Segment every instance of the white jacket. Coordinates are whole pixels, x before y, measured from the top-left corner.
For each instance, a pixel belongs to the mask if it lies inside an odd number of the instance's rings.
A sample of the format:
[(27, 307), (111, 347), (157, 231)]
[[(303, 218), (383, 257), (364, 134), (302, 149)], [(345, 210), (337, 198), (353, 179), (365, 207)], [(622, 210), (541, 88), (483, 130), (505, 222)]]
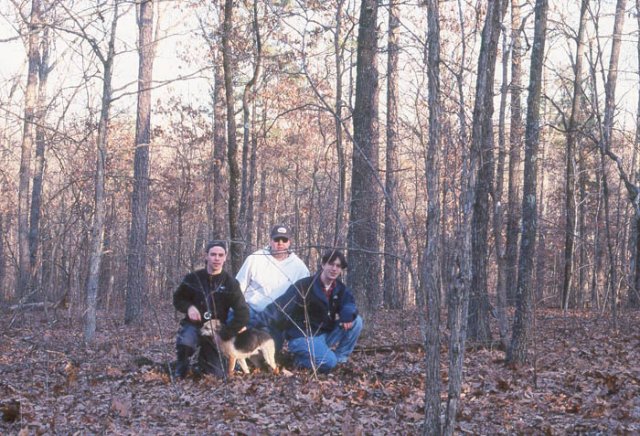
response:
[(272, 256), (268, 248), (258, 250), (247, 257), (236, 277), (244, 294), (246, 301), (252, 309), (258, 312), (264, 311), (265, 307), (284, 294), (289, 287), (297, 281), (310, 275), (308, 268), (300, 258), (294, 253), (290, 253), (288, 257), (281, 261)]

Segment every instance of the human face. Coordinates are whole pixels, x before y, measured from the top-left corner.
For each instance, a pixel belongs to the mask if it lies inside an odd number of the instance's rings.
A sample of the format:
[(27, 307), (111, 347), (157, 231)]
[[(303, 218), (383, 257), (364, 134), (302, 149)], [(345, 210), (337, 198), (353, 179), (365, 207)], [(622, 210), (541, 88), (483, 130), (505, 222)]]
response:
[(341, 262), (339, 258), (338, 258), (326, 263), (322, 265), (321, 279), (325, 284), (329, 284), (336, 280), (339, 277), (343, 270)]
[(206, 256), (207, 269), (210, 274), (216, 274), (221, 272), (226, 258), (226, 252), (221, 246), (215, 246), (210, 248)]
[(291, 243), (290, 239), (280, 236), (276, 236), (275, 238), (271, 239), (270, 243), (271, 253), (275, 256), (284, 254), (285, 255), (287, 254)]

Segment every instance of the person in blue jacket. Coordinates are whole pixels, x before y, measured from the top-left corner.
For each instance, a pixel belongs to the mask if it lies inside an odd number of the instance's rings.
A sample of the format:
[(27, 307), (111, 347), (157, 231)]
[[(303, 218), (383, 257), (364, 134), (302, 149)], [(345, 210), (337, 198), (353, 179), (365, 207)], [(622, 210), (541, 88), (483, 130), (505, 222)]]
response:
[(282, 330), (287, 341), (289, 350), (294, 356), (294, 366), (302, 368), (311, 368), (323, 373), (331, 371), (337, 364), (346, 362), (353, 351), (363, 327), (363, 321), (358, 312), (352, 291), (338, 278), (347, 266), (346, 258), (341, 251), (334, 250), (325, 253), (322, 258), (320, 271), (309, 277), (299, 280), (288, 288), (286, 292), (267, 307), (258, 315), (257, 324)]

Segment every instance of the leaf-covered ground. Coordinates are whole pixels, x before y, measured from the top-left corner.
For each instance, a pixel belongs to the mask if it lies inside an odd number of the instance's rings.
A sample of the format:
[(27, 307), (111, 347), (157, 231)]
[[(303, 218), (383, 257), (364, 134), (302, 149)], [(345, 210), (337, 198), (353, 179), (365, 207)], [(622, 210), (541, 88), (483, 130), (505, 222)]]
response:
[[(302, 434), (306, 435), (345, 434), (419, 434), (422, 430), (424, 395), (424, 352), (421, 345), (417, 313), (384, 311), (367, 320), (367, 330), (349, 364), (326, 376), (293, 369), (291, 375), (274, 375), (264, 372), (222, 380), (205, 377), (175, 382), (168, 376), (168, 363), (173, 360), (173, 339), (178, 322), (173, 313), (159, 313), (149, 317), (146, 329), (121, 326), (120, 317), (102, 318), (95, 343), (89, 347), (83, 346), (81, 321), (65, 312), (28, 312), (18, 314), (6, 311), (0, 314), (0, 401), (2, 434)], [(538, 314), (531, 350), (534, 364), (515, 370), (503, 365), (504, 353), (496, 349), (468, 348), (465, 357), (465, 377), (457, 427), (457, 434), (640, 434), (640, 313), (622, 313), (618, 331), (613, 330), (608, 319), (585, 313), (566, 315), (549, 311)], [(442, 375), (446, 379), (447, 354), (442, 346)]]

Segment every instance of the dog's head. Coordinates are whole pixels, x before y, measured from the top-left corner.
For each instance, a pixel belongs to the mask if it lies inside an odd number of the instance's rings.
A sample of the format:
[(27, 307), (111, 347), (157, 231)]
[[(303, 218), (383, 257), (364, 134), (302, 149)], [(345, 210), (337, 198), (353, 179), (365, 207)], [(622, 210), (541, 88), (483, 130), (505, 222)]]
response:
[(218, 333), (222, 327), (221, 321), (217, 319), (206, 320), (200, 331), (201, 335), (206, 336), (214, 337), (216, 333)]

